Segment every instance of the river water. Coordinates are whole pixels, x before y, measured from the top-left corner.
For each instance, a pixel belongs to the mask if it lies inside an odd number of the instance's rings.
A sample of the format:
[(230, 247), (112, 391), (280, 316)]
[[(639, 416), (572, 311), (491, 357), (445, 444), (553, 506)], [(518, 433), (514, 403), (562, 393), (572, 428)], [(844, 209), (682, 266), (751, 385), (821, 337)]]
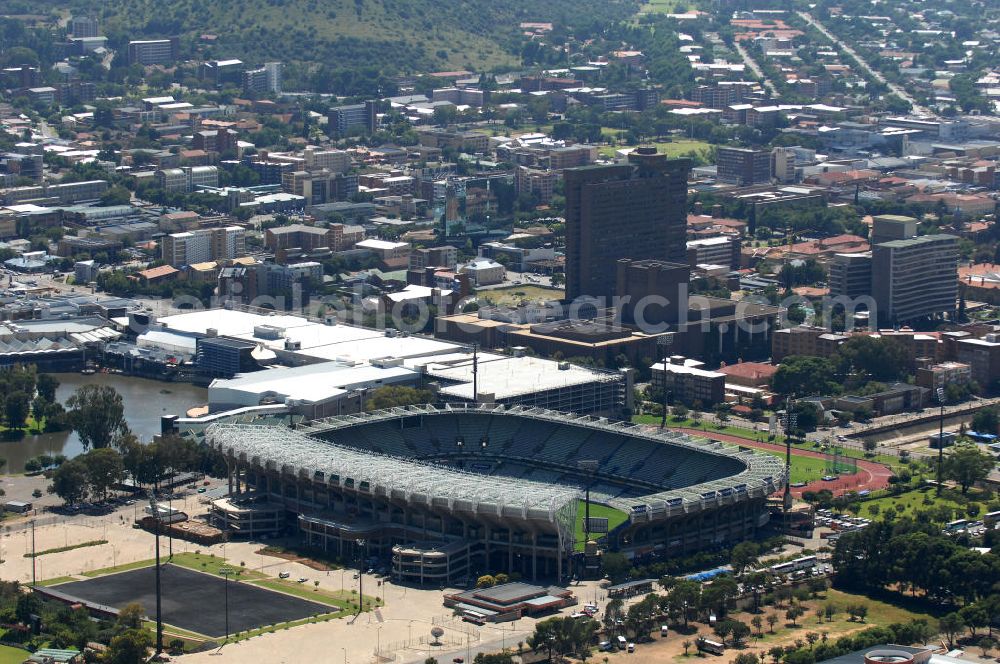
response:
[[(114, 387), (122, 396), (126, 420), (130, 428), (141, 440), (146, 441), (160, 432), (160, 415), (173, 414), (183, 416), (188, 409), (207, 402), (207, 390), (187, 383), (164, 382), (143, 378), (111, 374), (84, 375), (76, 373), (54, 374), (60, 382), (56, 395), (59, 402), (64, 404), (78, 387), (88, 384), (108, 385)], [(0, 473), (21, 473), (26, 460), (41, 454), (61, 454), (72, 457), (84, 452), (80, 440), (75, 432), (64, 431), (34, 435), (26, 435), (19, 440), (6, 441), (0, 440), (0, 456), (8, 461)]]

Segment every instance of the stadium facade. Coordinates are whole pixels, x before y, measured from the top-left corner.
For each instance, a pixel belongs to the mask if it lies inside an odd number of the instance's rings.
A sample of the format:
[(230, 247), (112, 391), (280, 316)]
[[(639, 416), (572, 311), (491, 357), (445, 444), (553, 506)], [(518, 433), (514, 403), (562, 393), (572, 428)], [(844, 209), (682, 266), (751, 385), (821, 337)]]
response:
[(589, 484), (592, 503), (604, 505), (621, 518), (603, 537), (606, 548), (639, 554), (681, 555), (746, 538), (767, 522), (766, 498), (786, 481), (783, 463), (777, 457), (673, 432), (650, 431), (633, 424), (521, 406), (423, 405), (338, 417), (293, 426), (215, 422), (204, 431), (205, 440), (226, 456), (234, 500), (217, 502), (211, 509), (217, 524), (255, 537), (254, 523), (273, 524), (273, 519), (254, 517), (282, 512), (284, 528), (297, 530), (304, 543), (349, 560), (369, 558), (391, 559), (392, 576), (399, 581), (440, 585), (487, 573), (514, 572), (529, 580), (569, 576), (577, 543), (584, 490)]

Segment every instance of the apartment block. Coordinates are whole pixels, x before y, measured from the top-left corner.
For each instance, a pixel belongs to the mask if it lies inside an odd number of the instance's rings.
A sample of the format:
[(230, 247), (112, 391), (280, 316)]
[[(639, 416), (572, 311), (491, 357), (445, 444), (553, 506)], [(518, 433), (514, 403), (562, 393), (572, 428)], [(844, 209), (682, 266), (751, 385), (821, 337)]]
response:
[(188, 232), (171, 234), (164, 237), (162, 243), (162, 259), (170, 265), (176, 267), (210, 261), (229, 260), (246, 255), (245, 230), (237, 225), (221, 228), (201, 229)]
[(188, 167), (163, 169), (156, 171), (155, 178), (159, 187), (168, 192), (190, 193), (201, 186), (212, 187), (217, 187), (219, 182), (218, 168), (214, 166), (196, 166)]

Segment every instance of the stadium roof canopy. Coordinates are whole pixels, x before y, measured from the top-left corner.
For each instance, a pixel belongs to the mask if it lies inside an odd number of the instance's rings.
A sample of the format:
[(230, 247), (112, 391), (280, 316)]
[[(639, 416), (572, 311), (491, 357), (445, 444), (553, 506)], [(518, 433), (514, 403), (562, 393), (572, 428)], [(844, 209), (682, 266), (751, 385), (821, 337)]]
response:
[(512, 516), (557, 521), (557, 511), (572, 503), (573, 509), (580, 492), (576, 488), (502, 477), (492, 477), (402, 458), (362, 451), (310, 437), (304, 433), (283, 427), (218, 423), (211, 425), (205, 436), (216, 446), (241, 458), (298, 475), (305, 473), (317, 480), (319, 473), (329, 483), (349, 481), (357, 485), (367, 482), (369, 491), (375, 495), (398, 496), (409, 502), (440, 506), (453, 510), (487, 513), (495, 513), (497, 517)]
[(563, 523), (574, 514), (582, 491), (577, 487), (468, 472), (449, 467), (354, 448), (317, 438), (325, 432), (410, 416), (448, 414), (479, 413), (533, 418), (573, 426), (597, 428), (673, 446), (678, 452), (687, 451), (709, 456), (736, 458), (742, 463), (744, 470), (724, 478), (651, 492), (638, 498), (612, 499), (605, 502), (627, 513), (632, 521), (659, 518), (732, 504), (744, 498), (768, 496), (786, 482), (784, 463), (775, 456), (671, 431), (655, 432), (627, 422), (610, 422), (604, 418), (519, 406), (447, 404), (442, 406), (417, 405), (329, 418), (291, 429), (284, 425), (273, 426), (216, 422), (205, 429), (205, 438), (211, 445), (241, 461), (309, 479), (346, 486), (412, 503), (459, 511)]

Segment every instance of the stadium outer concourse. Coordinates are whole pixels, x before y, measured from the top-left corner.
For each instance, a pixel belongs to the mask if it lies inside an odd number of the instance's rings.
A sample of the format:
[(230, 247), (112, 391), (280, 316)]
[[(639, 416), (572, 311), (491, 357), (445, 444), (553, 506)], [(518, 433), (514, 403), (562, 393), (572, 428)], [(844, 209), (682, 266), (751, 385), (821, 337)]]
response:
[[(305, 543), (346, 559), (391, 560), (392, 577), (402, 582), (444, 584), (486, 573), (514, 573), (533, 579), (567, 577), (577, 542), (577, 522), (585, 489), (589, 484), (591, 503), (604, 505), (622, 518), (600, 537), (604, 548), (642, 554), (678, 555), (744, 538), (767, 522), (766, 497), (783, 486), (786, 471), (779, 458), (671, 431), (651, 432), (629, 423), (533, 408), (489, 405), (421, 405), (331, 418), (297, 426), (215, 422), (205, 430), (205, 440), (223, 453), (229, 463), (231, 498), (213, 503), (212, 516), (218, 525), (246, 536), (295, 528)], [(581, 470), (581, 459), (597, 462), (594, 471)]]

